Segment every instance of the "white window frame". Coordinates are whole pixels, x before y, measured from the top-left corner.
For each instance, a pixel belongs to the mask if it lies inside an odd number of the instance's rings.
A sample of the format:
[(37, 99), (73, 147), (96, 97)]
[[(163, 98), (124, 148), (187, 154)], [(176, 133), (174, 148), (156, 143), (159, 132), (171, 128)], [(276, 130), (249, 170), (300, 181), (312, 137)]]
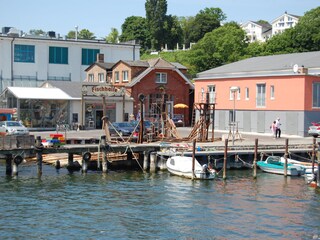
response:
[(261, 108), (266, 107), (266, 84), (264, 83), (257, 83), (256, 86), (256, 106), (257, 108)]
[(249, 89), (247, 86), (245, 89), (245, 100), (249, 100)]
[(104, 73), (98, 73), (98, 78), (99, 82), (105, 82)]
[(156, 78), (155, 82), (157, 83), (166, 84), (167, 82), (167, 73), (165, 73), (157, 72), (156, 74)]
[(275, 98), (274, 92), (275, 94), (275, 89), (274, 85), (271, 85), (270, 88), (270, 99), (272, 100), (276, 99)]
[(88, 82), (94, 82), (94, 74), (90, 73), (92, 74), (88, 74)]
[(128, 70), (124, 70), (123, 72), (122, 70), (122, 82), (128, 82), (129, 80), (129, 74)]
[(114, 76), (114, 82), (117, 83), (120, 81), (119, 75), (119, 71), (115, 71)]

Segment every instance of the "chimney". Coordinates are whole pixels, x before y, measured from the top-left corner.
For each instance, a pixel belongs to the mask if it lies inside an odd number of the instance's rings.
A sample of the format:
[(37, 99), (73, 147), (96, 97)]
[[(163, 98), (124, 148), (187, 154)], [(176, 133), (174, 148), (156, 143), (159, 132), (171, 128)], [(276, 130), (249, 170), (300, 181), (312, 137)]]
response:
[(102, 63), (104, 63), (104, 54), (102, 54), (98, 53), (97, 56), (97, 62)]

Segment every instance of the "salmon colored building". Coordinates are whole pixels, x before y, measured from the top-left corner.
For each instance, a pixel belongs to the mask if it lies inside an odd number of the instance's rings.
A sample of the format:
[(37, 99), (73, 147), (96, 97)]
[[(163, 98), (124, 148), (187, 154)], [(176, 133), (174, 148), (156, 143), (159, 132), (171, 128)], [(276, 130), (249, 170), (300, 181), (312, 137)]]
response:
[(246, 132), (271, 133), (270, 125), (276, 118), (280, 118), (282, 133), (286, 134), (303, 136), (307, 135), (308, 127), (311, 123), (320, 121), (320, 52), (309, 52), (305, 53), (300, 53), (258, 57), (248, 59), (229, 64), (202, 72), (197, 74), (195, 81), (195, 103), (208, 102), (215, 103), (214, 123), (215, 129), (224, 130), (229, 130), (232, 125), (233, 120), (237, 124), (239, 132)]

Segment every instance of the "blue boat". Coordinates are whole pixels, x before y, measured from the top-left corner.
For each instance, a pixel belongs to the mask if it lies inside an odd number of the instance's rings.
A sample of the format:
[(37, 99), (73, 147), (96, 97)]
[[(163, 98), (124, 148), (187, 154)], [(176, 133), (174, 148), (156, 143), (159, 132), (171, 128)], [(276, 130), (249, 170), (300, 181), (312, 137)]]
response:
[[(285, 163), (282, 162), (280, 156), (268, 156), (266, 160), (260, 161), (257, 162), (258, 167), (263, 171), (266, 172), (276, 174), (284, 175), (285, 167)], [(290, 176), (299, 176), (304, 175), (305, 171), (305, 168), (301, 166), (289, 163), (287, 165), (287, 175)]]

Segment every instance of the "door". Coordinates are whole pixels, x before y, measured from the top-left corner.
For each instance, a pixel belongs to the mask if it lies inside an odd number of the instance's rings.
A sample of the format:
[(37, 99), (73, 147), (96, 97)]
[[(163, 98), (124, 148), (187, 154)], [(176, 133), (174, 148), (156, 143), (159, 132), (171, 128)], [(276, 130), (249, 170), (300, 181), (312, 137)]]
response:
[(98, 129), (102, 129), (102, 120), (101, 120), (103, 116), (103, 111), (101, 110), (97, 110), (96, 113), (96, 117), (95, 115), (96, 121), (95, 128)]

